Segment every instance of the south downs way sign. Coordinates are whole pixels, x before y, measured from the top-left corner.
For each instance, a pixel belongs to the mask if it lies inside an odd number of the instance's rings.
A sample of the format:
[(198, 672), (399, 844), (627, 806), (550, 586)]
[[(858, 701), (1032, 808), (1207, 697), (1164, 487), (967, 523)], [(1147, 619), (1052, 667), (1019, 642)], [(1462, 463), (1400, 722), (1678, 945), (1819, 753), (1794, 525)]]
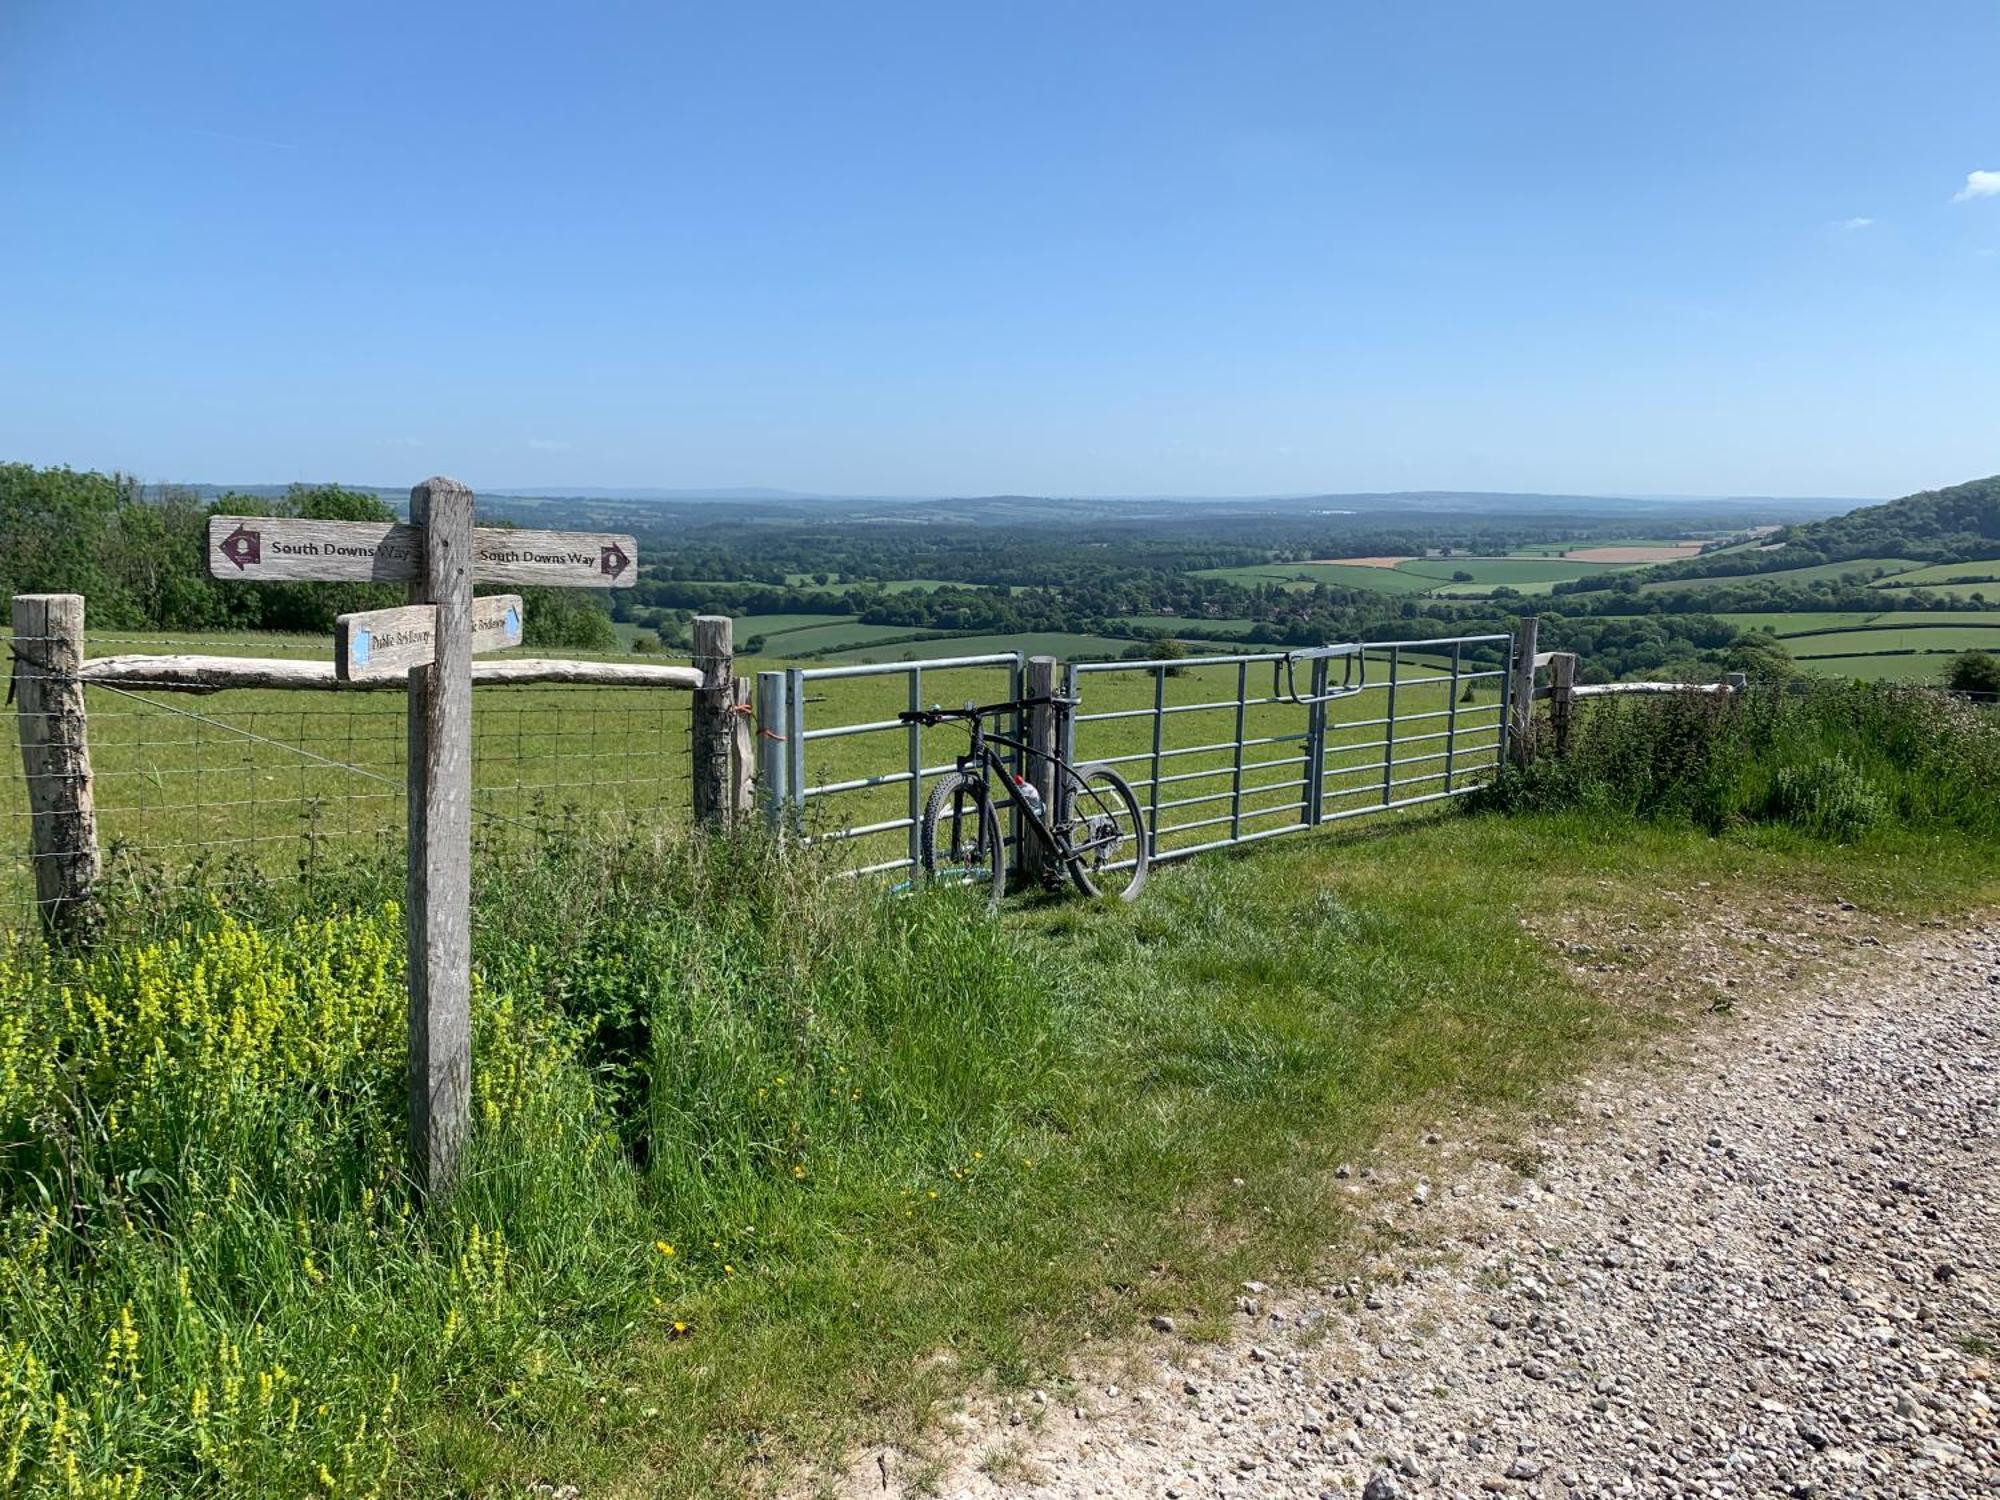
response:
[[(214, 578), (261, 582), (306, 581), (410, 582), (423, 574), (423, 529), (405, 524), (217, 515), (209, 519), (207, 568)], [(630, 535), (475, 527), (472, 532), (475, 582), (566, 587), (628, 587), (637, 583), (636, 542)]]

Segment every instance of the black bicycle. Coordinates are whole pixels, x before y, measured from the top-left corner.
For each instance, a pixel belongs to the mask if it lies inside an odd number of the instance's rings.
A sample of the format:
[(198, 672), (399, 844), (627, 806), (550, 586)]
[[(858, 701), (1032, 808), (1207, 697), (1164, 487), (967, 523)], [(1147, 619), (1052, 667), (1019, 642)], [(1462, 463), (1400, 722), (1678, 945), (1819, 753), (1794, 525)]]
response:
[[(970, 747), (934, 785), (923, 814), (919, 849), (922, 874), (929, 883), (986, 887), (995, 903), (1005, 892), (1006, 858), (993, 784), (996, 780), (1017, 813), (1017, 827), (1029, 833), (1085, 894), (1134, 899), (1146, 881), (1149, 862), (1148, 836), (1139, 801), (1128, 783), (1107, 765), (1075, 766), (988, 727), (986, 720), (1068, 700), (1032, 698), (953, 710), (938, 708), (900, 713), (898, 721), (932, 726), (956, 721), (969, 725)], [(1019, 751), (1030, 770), (1044, 760), (1052, 767), (1056, 806), (1047, 809), (1035, 780), (1012, 773), (995, 746)]]

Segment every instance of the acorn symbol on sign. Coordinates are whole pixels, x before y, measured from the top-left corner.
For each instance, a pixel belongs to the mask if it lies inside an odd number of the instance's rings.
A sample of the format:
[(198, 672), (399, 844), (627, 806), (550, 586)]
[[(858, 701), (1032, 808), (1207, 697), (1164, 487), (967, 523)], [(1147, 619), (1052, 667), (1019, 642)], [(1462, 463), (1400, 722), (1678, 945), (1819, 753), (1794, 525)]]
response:
[(261, 532), (239, 525), (220, 545), (220, 551), (240, 570), (249, 565), (261, 563)]

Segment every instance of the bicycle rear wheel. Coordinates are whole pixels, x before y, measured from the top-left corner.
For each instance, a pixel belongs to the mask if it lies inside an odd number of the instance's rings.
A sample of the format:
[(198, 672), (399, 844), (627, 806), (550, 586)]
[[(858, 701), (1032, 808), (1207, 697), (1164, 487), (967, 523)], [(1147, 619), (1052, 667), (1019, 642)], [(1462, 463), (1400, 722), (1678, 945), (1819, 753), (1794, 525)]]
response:
[(1005, 854), (996, 813), (982, 777), (955, 771), (942, 777), (933, 787), (922, 818), (919, 852), (923, 875), (930, 884), (987, 888), (989, 904), (997, 904), (1005, 892)]
[(1146, 881), (1149, 865), (1149, 839), (1140, 804), (1130, 785), (1107, 765), (1091, 764), (1067, 771), (1068, 807), (1066, 831), (1071, 847), (1068, 869), (1074, 882), (1086, 895), (1114, 895), (1127, 902), (1135, 899)]

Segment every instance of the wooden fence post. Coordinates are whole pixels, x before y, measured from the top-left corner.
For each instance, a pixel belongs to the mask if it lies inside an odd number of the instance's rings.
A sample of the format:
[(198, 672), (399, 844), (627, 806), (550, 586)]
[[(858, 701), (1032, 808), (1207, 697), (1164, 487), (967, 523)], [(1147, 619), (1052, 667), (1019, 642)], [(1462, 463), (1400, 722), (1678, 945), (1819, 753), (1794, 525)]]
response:
[(733, 624), (728, 616), (697, 615), (693, 621), (693, 665), (703, 673), (702, 685), (694, 694), (692, 712), (692, 776), (694, 817), (699, 824), (717, 830), (728, 826), (732, 810), (732, 786)]
[[(1058, 746), (1058, 711), (1053, 703), (1039, 703), (1029, 709), (1026, 740), (1029, 748), (1027, 779), (1040, 793), (1044, 819), (1052, 824), (1058, 815), (1057, 800), (1058, 791), (1054, 759)], [(1030, 656), (1025, 663), (1024, 696), (1030, 700), (1056, 697), (1060, 666), (1053, 656)], [(1055, 865), (1053, 852), (1034, 840), (1023, 837), (1021, 875), (1030, 880), (1056, 880), (1064, 873)], [(1032, 843), (1034, 854), (1027, 853)]]
[(435, 652), (432, 664), (410, 671), (408, 695), (408, 943), (410, 1146), (414, 1170), (423, 1190), (437, 1195), (448, 1191), (455, 1176), (470, 1119), (470, 932), (473, 493), (455, 480), (436, 476), (412, 489), (411, 522), (423, 528), (423, 573), (412, 585), (413, 601), (436, 606)]
[(1552, 656), (1551, 726), (1555, 753), (1559, 758), (1568, 755), (1575, 701), (1576, 653), (1560, 652)]
[(752, 702), (752, 684), (748, 678), (736, 677), (731, 679), (729, 709), (730, 745), (729, 814), (731, 826), (740, 828), (747, 825), (753, 811), (755, 762), (754, 757), (755, 741)]
[(79, 672), (84, 658), (84, 598), (73, 594), (16, 595), (12, 601), (13, 684), (30, 817), (30, 848), (38, 908), (45, 932), (60, 943), (87, 938), (92, 922), (99, 863), (85, 701)]
[(1517, 767), (1526, 767), (1534, 756), (1534, 685), (1536, 677), (1538, 618), (1530, 615), (1520, 618), (1516, 641), (1516, 654), (1510, 691), (1510, 744), (1512, 759)]

